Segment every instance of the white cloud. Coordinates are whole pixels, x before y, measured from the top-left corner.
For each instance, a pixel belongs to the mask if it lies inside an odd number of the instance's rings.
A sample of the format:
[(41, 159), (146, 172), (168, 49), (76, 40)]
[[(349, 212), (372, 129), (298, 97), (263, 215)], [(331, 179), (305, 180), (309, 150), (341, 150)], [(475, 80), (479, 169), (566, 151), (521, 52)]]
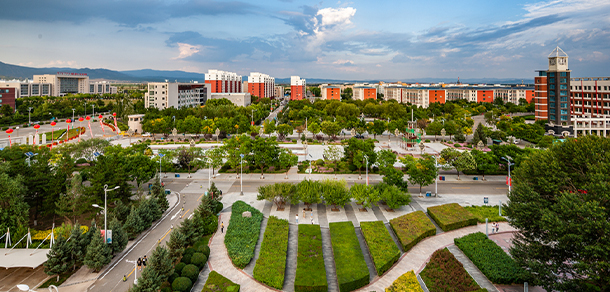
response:
[(333, 62), (333, 64), (340, 65), (344, 65), (349, 64), (353, 65), (355, 63), (351, 60), (344, 60), (340, 59), (338, 60)]
[(355, 15), (357, 9), (350, 7), (343, 8), (328, 8), (320, 9), (317, 13), (317, 15), (320, 15), (322, 20), (321, 21), (320, 26), (341, 25), (348, 25), (352, 23), (350, 19)]
[(53, 60), (51, 61), (44, 66), (65, 66), (74, 67), (78, 67), (76, 61), (67, 61), (57, 60)]
[(198, 53), (201, 49), (201, 45), (192, 45), (184, 43), (177, 43), (179, 51), (179, 56), (173, 59), (183, 59), (191, 56), (194, 54)]

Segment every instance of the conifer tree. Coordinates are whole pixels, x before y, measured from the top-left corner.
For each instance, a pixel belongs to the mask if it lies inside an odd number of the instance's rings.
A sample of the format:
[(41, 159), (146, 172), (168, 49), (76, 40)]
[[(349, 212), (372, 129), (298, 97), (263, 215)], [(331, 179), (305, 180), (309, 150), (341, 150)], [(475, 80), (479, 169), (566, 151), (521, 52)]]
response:
[(112, 251), (108, 244), (105, 244), (100, 232), (96, 232), (92, 237), (90, 245), (87, 248), (87, 252), (84, 260), (84, 264), (88, 267), (96, 272), (98, 272), (106, 265), (111, 262), (112, 255)]
[(160, 245), (158, 245), (154, 251), (153, 251), (149, 261), (149, 267), (153, 269), (158, 273), (159, 277), (161, 283), (167, 281), (174, 272), (174, 267), (171, 261), (170, 254), (167, 248)]
[(131, 211), (125, 222), (123, 226), (124, 231), (125, 231), (130, 239), (132, 239), (143, 230), (142, 227), (143, 224), (138, 211), (136, 207), (132, 205)]
[(68, 242), (64, 237), (60, 235), (48, 254), (47, 255), (47, 260), (44, 264), (44, 270), (47, 275), (57, 275), (57, 281), (59, 281), (59, 276), (64, 273), (68, 271), (72, 265), (71, 252), (71, 246)]
[(75, 270), (77, 266), (80, 266), (84, 257), (86, 253), (86, 248), (90, 241), (90, 237), (80, 229), (80, 225), (77, 221), (73, 226), (70, 236), (70, 240), (69, 242), (71, 246), (71, 252), (70, 257), (72, 265), (72, 269)]
[(109, 225), (110, 230), (112, 230), (112, 242), (110, 245), (113, 255), (123, 250), (126, 246), (128, 242), (128, 237), (126, 233), (123, 229), (123, 227), (117, 218), (113, 217), (110, 222)]
[(129, 215), (130, 213), (130, 209), (126, 204), (121, 201), (123, 200), (116, 200), (116, 205), (112, 212), (119, 221), (124, 223)]
[(175, 264), (181, 258), (186, 246), (186, 239), (185, 235), (181, 233), (179, 229), (174, 229), (170, 234), (170, 238), (167, 244), (169, 248), (169, 252), (171, 261)]
[(136, 280), (138, 280), (137, 284), (132, 287), (128, 292), (153, 292), (158, 291), (162, 283), (158, 274), (155, 270), (150, 267), (146, 267), (142, 272), (141, 276)]

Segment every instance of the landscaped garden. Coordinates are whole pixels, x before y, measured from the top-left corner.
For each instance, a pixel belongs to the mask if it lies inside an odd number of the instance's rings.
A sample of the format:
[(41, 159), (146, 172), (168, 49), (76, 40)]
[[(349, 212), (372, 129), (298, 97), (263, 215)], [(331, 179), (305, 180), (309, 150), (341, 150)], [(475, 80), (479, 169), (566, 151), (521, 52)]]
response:
[[(242, 270), (251, 260), (254, 256), (255, 249), (258, 239), (260, 233), (261, 223), (263, 219), (263, 214), (258, 210), (242, 201), (236, 201), (232, 206), (232, 213), (225, 237), (225, 244), (229, 256), (233, 264)], [(243, 212), (251, 212), (251, 217), (243, 216)]]
[(402, 275), (393, 282), (392, 285), (386, 288), (384, 292), (424, 292), (420, 285), (413, 271), (412, 270)]
[(430, 292), (443, 292), (447, 291), (456, 292), (479, 291), (488, 291), (485, 289), (481, 289), (481, 288), (464, 268), (462, 264), (458, 261), (448, 249), (444, 248), (434, 252), (426, 266), (420, 275)]
[(522, 283), (528, 280), (529, 276), (527, 272), (518, 266), (516, 263), (504, 250), (491, 240), (487, 238), (485, 234), (478, 232), (463, 237), (454, 239), (455, 243), (464, 253), (490, 281), (497, 284), (503, 284)]
[[(499, 209), (497, 205), (495, 206), (471, 206), (463, 207), (469, 212), (475, 217), (476, 217), (479, 223), (485, 223), (485, 219), (487, 218), (489, 222), (493, 222), (508, 221), (505, 217), (499, 215)], [(502, 209), (502, 213), (504, 216), (504, 209)]]
[(295, 292), (302, 292), (327, 291), (328, 289), (325, 266), (323, 256), (321, 230), (319, 225), (314, 225), (302, 224), (298, 226), (298, 243), (297, 266), (294, 287)]
[(279, 219), (274, 216), (270, 216), (264, 234), (264, 238), (261, 247), (259, 257), (256, 262), (253, 273), (254, 279), (271, 287), (278, 289), (282, 289), (284, 282), (289, 232), (289, 225), (287, 220)]
[(351, 220), (346, 222), (337, 222), (329, 224), (332, 245), (336, 269), (338, 283), (340, 291), (353, 291), (368, 284), (370, 274), (362, 253), (358, 239), (355, 232), (355, 229)]
[(461, 228), (466, 226), (475, 225), (477, 224), (477, 219), (469, 212), (463, 207), (456, 203), (451, 203), (427, 208), (427, 211), (430, 216), (439, 226), (443, 231), (449, 231)]
[(240, 285), (234, 283), (230, 280), (221, 275), (215, 271), (211, 271), (205, 284), (201, 292), (240, 292)]
[(425, 238), (436, 234), (436, 228), (423, 211), (416, 211), (390, 220), (391, 226), (402, 245), (405, 253), (419, 242)]
[(379, 276), (383, 275), (386, 271), (390, 269), (399, 258), (401, 253), (398, 247), (394, 242), (390, 234), (382, 221), (373, 221), (371, 222), (361, 222), (361, 229), (366, 242), (377, 272)]

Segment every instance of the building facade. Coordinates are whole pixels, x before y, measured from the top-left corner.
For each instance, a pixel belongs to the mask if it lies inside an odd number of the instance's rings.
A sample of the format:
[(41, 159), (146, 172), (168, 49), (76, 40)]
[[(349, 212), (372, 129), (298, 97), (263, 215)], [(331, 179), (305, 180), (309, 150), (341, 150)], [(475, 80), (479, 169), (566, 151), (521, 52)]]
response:
[(275, 78), (263, 73), (256, 72), (252, 72), (248, 77), (248, 91), (252, 96), (256, 96), (260, 99), (261, 98), (271, 98), (275, 97)]
[(275, 86), (274, 89), (274, 96), (277, 98), (283, 98), (285, 94), (284, 93), (284, 87), (282, 86)]
[(0, 107), (4, 106), (5, 105), (9, 105), (15, 112), (15, 100), (18, 96), (18, 89), (14, 87), (12, 87), (4, 86), (0, 85)]
[(43, 84), (46, 83), (51, 83), (51, 96), (63, 96), (69, 94), (85, 93), (89, 93), (89, 78), (86, 73), (57, 72), (54, 76), (53, 74), (35, 75), (33, 77), (33, 83)]
[(208, 99), (220, 99), (224, 98), (227, 99), (237, 106), (243, 106), (243, 107), (247, 106), (251, 104), (251, 94), (246, 92), (247, 93), (211, 93)]
[[(384, 100), (395, 100), (400, 103), (402, 103), (403, 91), (405, 88), (401, 86), (380, 86), (380, 90), (383, 90)], [(385, 85), (387, 84), (382, 84)]]
[(533, 100), (535, 96), (534, 94), (534, 90), (530, 88), (509, 87), (507, 88), (498, 88), (494, 89), (494, 100), (499, 97), (505, 103), (509, 102), (515, 104), (519, 104), (519, 99), (525, 99), (529, 104)]
[(354, 87), (353, 90), (353, 98), (357, 100), (377, 99), (377, 89), (374, 87)]
[(323, 86), (321, 89), (321, 98), (324, 100), (341, 100), (341, 92), (340, 87), (334, 86)]
[[(546, 115), (542, 112), (543, 108), (536, 108), (536, 118), (545, 120), (545, 115), (547, 121), (555, 125), (561, 125), (566, 126), (571, 124), (570, 87), (570, 75), (571, 71), (568, 68), (568, 55), (557, 46), (548, 57), (548, 70), (544, 71), (539, 71), (539, 77), (546, 77), (546, 89), (544, 92), (537, 90), (542, 96), (546, 96), (546, 102), (538, 96), (537, 105), (546, 103)], [(538, 78), (535, 82), (542, 82), (543, 78)]]
[(291, 100), (301, 100), (306, 97), (306, 80), (302, 79), (298, 76), (291, 76)]
[(148, 91), (145, 95), (145, 107), (150, 108), (157, 108), (161, 110), (173, 107), (173, 108), (192, 107), (204, 105), (209, 96), (209, 85), (200, 83), (180, 83), (158, 82), (148, 83)]
[(105, 81), (101, 81), (103, 82), (91, 82), (89, 85), (89, 93), (92, 94), (116, 94), (117, 92), (117, 87), (111, 85)]
[(210, 85), (210, 93), (242, 93), (242, 77), (236, 73), (210, 69), (205, 75), (205, 83)]

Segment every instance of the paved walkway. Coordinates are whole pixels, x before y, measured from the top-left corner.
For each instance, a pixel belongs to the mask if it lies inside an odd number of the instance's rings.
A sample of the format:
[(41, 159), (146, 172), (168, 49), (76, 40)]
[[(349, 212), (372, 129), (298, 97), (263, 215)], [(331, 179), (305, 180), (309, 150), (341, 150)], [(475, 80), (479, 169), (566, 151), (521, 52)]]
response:
[(360, 227), (351, 204), (346, 204), (345, 209), (348, 219), (354, 224), (357, 237), (359, 241), (360, 247), (369, 271), (370, 277), (368, 282), (372, 282), (377, 275), (375, 267), (371, 257)]
[[(398, 277), (411, 270), (419, 273), (434, 251), (440, 248), (452, 245), (454, 238), (461, 237), (472, 233), (481, 232), (485, 233), (485, 224), (480, 224), (476, 226), (471, 226), (447, 232), (431, 237), (425, 239), (410, 250), (401, 257), (396, 265), (387, 272), (381, 277), (376, 278), (374, 282), (356, 291), (368, 292), (369, 291), (385, 291), (385, 288), (391, 285)], [(511, 227), (506, 223), (501, 223), (501, 230), (508, 231), (514, 231), (515, 229)]]
[(464, 268), (477, 283), (481, 288), (485, 288), (490, 292), (499, 292), (493, 284), (487, 278), (458, 247), (454, 245), (452, 245), (447, 248), (463, 266)]
[(294, 285), (296, 274), (297, 259), (298, 247), (298, 226), (295, 222), (295, 216), (299, 211), (299, 205), (290, 205), (289, 226), (289, 234), (287, 254), (287, 261), (285, 271), (285, 275), (283, 287), (283, 291), (287, 291), (291, 292), (294, 291)]
[(327, 282), (328, 286), (328, 291), (339, 291), (335, 266), (334, 257), (328, 224), (328, 219), (326, 215), (326, 207), (322, 204), (318, 204), (318, 221), (321, 227), (322, 244), (323, 256), (325, 266)]
[(192, 291), (201, 291), (204, 287), (206, 281), (207, 281), (210, 271), (208, 265), (205, 265), (204, 268), (199, 274), (198, 278), (193, 287), (191, 290)]

